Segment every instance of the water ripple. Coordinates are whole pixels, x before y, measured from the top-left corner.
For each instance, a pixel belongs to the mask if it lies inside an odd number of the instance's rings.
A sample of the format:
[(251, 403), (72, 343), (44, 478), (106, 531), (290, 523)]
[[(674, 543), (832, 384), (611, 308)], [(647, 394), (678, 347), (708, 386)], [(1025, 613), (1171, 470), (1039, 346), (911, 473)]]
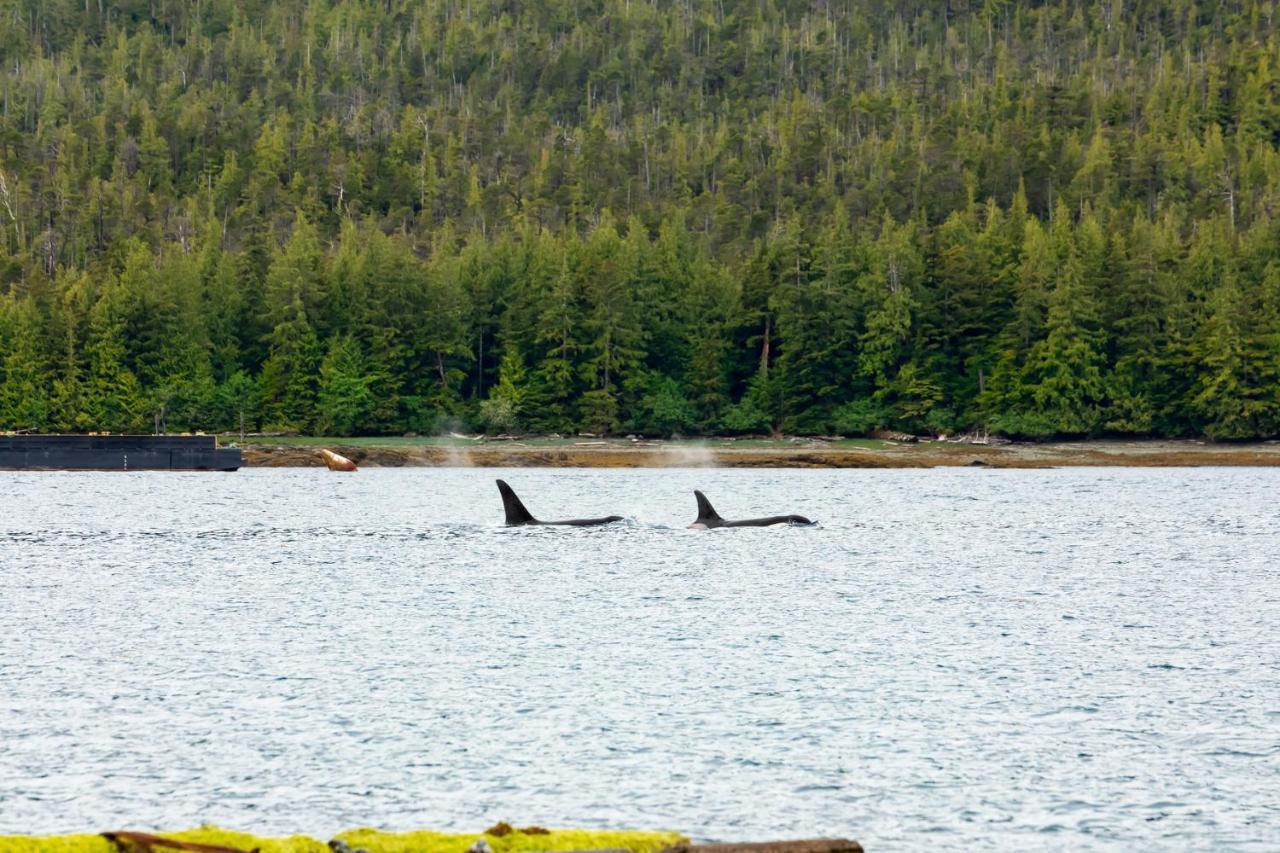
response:
[[(474, 829), (499, 819), (559, 825), (676, 827), (708, 840), (839, 834), (859, 838), (870, 848), (1273, 849), (1280, 832), (1280, 639), (1278, 472), (1245, 469), (997, 471), (505, 471), (397, 469), (337, 477), (322, 471), (247, 471), (227, 476), (167, 474), (7, 474), (0, 543), (0, 832), (221, 823), (267, 832), (330, 832), (349, 825)], [(493, 476), (505, 476), (544, 518), (623, 513), (625, 523), (597, 529), (503, 528)], [(798, 512), (820, 519), (817, 527), (692, 531), (693, 488), (705, 489), (726, 516)]]

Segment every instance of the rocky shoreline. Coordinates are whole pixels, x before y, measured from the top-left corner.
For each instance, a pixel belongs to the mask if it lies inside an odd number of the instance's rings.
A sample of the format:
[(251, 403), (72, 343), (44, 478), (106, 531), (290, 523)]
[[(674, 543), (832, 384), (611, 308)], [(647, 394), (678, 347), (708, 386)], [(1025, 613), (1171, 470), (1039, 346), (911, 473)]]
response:
[(464, 444), (345, 444), (338, 438), (331, 444), (288, 444), (246, 443), (242, 448), (246, 467), (324, 467), (322, 447), (346, 457), (362, 467), (588, 467), (611, 468), (717, 467), (780, 468), (921, 468), (944, 467), (1044, 468), (1084, 466), (1171, 467), (1280, 465), (1280, 442), (1221, 444), (1204, 441), (1099, 441), (983, 444), (939, 441), (885, 442), (852, 446), (845, 442), (808, 439), (762, 443), (730, 442), (593, 440), (549, 445), (518, 441), (475, 441)]

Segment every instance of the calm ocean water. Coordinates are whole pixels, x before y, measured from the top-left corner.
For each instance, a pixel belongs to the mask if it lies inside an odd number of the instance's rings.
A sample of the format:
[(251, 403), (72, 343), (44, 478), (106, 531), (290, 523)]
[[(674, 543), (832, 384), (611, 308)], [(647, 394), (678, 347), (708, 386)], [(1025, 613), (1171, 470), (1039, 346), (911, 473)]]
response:
[[(204, 820), (257, 831), (326, 833), (355, 825), (479, 830), (493, 822), (678, 829), (710, 841), (843, 834), (873, 849), (1278, 849), (1280, 828), (1280, 470), (827, 471), (415, 469), (336, 475), (320, 470), (251, 470), (229, 475), (0, 473), (0, 833), (187, 826)], [(628, 522), (600, 529), (504, 529), (494, 476), (504, 476), (542, 518), (623, 513)], [(795, 511), (819, 519), (817, 527), (689, 531), (697, 486), (727, 518)]]

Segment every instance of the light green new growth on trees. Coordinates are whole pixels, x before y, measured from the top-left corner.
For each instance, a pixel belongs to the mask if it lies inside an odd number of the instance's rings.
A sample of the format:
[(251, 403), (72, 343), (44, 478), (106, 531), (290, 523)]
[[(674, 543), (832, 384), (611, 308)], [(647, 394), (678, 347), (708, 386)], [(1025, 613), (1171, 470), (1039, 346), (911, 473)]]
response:
[(847, 3), (609, 0), (586, 8), (529, 0), (515, 16), (500, 2), (314, 0), (305, 7), (265, 0), (204, 0), (197, 4), (14, 3), (0, 22), (0, 430), (257, 430), (390, 435), (472, 427), (494, 432), (729, 433), (993, 430), (1024, 437), (1119, 435), (1256, 439), (1280, 435), (1280, 321), (1275, 270), (1280, 267), (1280, 33), (1269, 5), (1246, 0), (1132, 4), (1106, 14), (1072, 3)]

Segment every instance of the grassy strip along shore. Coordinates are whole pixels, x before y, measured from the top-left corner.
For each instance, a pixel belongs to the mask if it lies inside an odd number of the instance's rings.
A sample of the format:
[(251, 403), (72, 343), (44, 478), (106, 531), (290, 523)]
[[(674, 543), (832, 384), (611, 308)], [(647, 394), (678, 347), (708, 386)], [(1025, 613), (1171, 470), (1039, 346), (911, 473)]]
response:
[(1104, 440), (1071, 442), (974, 444), (950, 441), (902, 441), (855, 439), (722, 439), (669, 441), (581, 438), (570, 439), (540, 438), (501, 440), (461, 438), (266, 438), (240, 440), (247, 467), (290, 467), (323, 466), (319, 448), (331, 449), (364, 467), (614, 467), (917, 468), (979, 466), (998, 468), (1043, 468), (1073, 466), (1175, 467), (1184, 466), (1280, 466), (1280, 441), (1234, 444), (1192, 440)]
[[(465, 853), (482, 838), (492, 853), (523, 853), (583, 850), (624, 850), (630, 853), (653, 853), (688, 842), (680, 833), (664, 832), (526, 828), (516, 829), (499, 823), (482, 834), (453, 834), (430, 831), (388, 832), (365, 828), (340, 832), (331, 843), (302, 835), (283, 837), (262, 837), (212, 826), (161, 834), (166, 839), (190, 844), (264, 853), (329, 853), (334, 849), (364, 850), (368, 853)], [(112, 841), (99, 833), (54, 836), (0, 836), (0, 853), (119, 853), (144, 849), (125, 841)]]

